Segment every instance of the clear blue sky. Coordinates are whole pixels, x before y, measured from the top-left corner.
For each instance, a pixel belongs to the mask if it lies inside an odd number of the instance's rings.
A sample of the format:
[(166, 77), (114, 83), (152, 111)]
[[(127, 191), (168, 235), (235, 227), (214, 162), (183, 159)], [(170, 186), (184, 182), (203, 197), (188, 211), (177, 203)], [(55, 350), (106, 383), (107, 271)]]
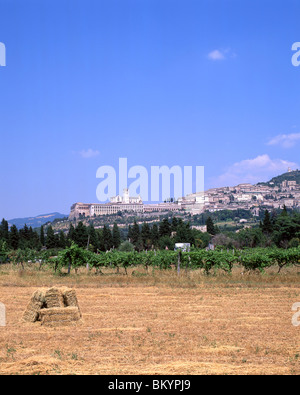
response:
[(292, 66), (292, 44), (300, 39), (299, 19), (300, 0), (39, 0), (0, 0), (0, 42), (5, 44), (7, 52), (7, 67), (0, 67), (0, 101), (1, 171), (0, 216), (8, 219), (58, 211), (66, 214), (74, 201), (96, 202), (96, 169), (103, 165), (117, 166), (119, 157), (127, 157), (129, 166), (142, 165), (149, 169), (151, 165), (205, 166), (205, 188), (265, 180), (286, 170), (288, 166), (298, 167), (300, 139), (300, 69)]

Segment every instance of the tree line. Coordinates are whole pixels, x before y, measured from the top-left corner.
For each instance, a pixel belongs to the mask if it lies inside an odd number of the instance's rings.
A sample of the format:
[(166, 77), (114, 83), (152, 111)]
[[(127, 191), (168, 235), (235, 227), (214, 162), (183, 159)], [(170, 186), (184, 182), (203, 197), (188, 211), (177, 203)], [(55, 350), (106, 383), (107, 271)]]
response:
[(135, 250), (136, 251), (149, 250), (153, 248), (160, 249), (174, 249), (175, 243), (179, 242), (188, 243), (202, 249), (207, 246), (210, 240), (210, 235), (193, 229), (188, 222), (184, 222), (181, 218), (172, 217), (171, 219), (166, 218), (156, 224), (151, 225), (147, 223), (138, 224), (137, 222), (124, 229), (120, 227), (115, 223), (112, 228), (106, 225), (100, 228), (96, 228), (91, 224), (87, 226), (81, 221), (75, 227), (71, 222), (68, 232), (60, 231), (56, 233), (51, 225), (45, 226), (34, 230), (26, 225), (20, 231), (14, 224), (10, 229), (7, 221), (3, 219), (0, 225), (0, 242), (5, 244), (7, 249), (15, 250), (22, 249), (41, 250), (42, 248), (53, 249), (64, 249), (70, 247), (73, 242), (81, 248), (86, 248), (93, 252), (106, 251), (113, 249), (119, 249), (125, 251)]
[(269, 210), (265, 210), (258, 226), (241, 230), (237, 232), (219, 232), (214, 229), (215, 234), (212, 240), (213, 244), (227, 247), (228, 248), (236, 248), (240, 249), (262, 247), (260, 248), (274, 247), (286, 249), (289, 248), (297, 248), (300, 244), (300, 213), (295, 211), (289, 211), (285, 206), (281, 211), (275, 210), (271, 212)]
[(0, 250), (5, 242), (5, 249), (18, 250), (30, 249), (34, 250), (49, 249), (64, 249), (70, 247), (73, 242), (81, 248), (88, 249), (93, 252), (108, 251), (112, 249), (118, 249), (122, 251), (140, 251), (154, 249), (166, 249), (173, 250), (176, 243), (189, 243), (196, 248), (205, 249), (211, 241), (216, 246), (240, 249), (262, 247), (297, 248), (300, 244), (300, 212), (290, 212), (285, 208), (280, 212), (276, 211), (270, 212), (266, 209), (261, 219), (259, 226), (234, 232), (222, 231), (214, 223), (213, 216), (205, 216), (206, 220), (207, 232), (202, 232), (191, 227), (190, 223), (178, 217), (165, 218), (159, 222), (151, 224), (145, 222), (140, 224), (135, 221), (133, 225), (123, 228), (119, 227), (116, 222), (111, 228), (107, 224), (100, 228), (96, 228), (91, 224), (87, 226), (81, 221), (75, 226), (71, 223), (67, 232), (55, 232), (51, 224), (34, 230), (26, 225), (20, 231), (14, 224), (10, 229), (8, 223), (4, 218), (0, 225)]

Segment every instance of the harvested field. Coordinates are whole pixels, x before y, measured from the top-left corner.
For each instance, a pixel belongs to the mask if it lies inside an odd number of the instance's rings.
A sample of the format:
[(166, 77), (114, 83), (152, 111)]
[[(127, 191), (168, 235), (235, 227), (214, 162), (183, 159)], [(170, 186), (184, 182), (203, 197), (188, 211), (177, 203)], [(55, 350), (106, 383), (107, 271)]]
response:
[[(21, 273), (0, 267), (0, 301), (7, 306), (7, 326), (0, 329), (0, 374), (189, 374), (193, 375), (208, 374), (300, 374), (300, 327), (292, 326), (292, 305), (300, 300), (299, 277), (297, 272), (261, 276), (257, 275), (242, 277), (238, 274), (206, 278), (198, 273), (184, 274), (178, 278), (174, 272), (147, 274), (134, 272), (127, 276), (108, 273), (102, 276), (82, 272), (78, 276), (60, 277), (44, 272), (29, 270)], [(78, 326), (54, 328), (21, 322), (22, 315), (37, 288), (54, 286), (75, 288), (84, 321)]]

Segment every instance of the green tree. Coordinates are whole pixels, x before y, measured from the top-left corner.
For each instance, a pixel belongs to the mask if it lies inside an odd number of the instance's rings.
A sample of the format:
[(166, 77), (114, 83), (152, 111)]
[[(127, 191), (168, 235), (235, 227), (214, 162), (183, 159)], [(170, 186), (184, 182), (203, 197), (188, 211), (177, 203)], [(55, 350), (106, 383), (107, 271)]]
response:
[(75, 228), (74, 227), (72, 223), (70, 223), (69, 229), (68, 233), (67, 238), (70, 243), (71, 246), (71, 241), (73, 241)]
[(98, 240), (97, 246), (98, 250), (102, 251), (102, 252), (106, 251), (104, 243), (103, 233), (103, 229), (97, 229), (96, 232)]
[(154, 247), (158, 247), (159, 239), (159, 229), (157, 225), (158, 224), (154, 224), (152, 227), (151, 232), (151, 238), (152, 244)]
[(105, 225), (104, 224), (103, 231), (103, 240), (105, 251), (106, 251), (110, 250), (113, 246), (113, 242), (111, 230)]
[(77, 245), (82, 248), (86, 248), (87, 247), (88, 239), (88, 235), (86, 226), (84, 225), (82, 221), (80, 221), (75, 229), (73, 233), (73, 240), (75, 243)]
[(9, 227), (8, 222), (4, 219), (3, 219), (0, 226), (0, 239), (2, 239), (6, 241), (7, 243), (9, 240)]
[(195, 239), (192, 231), (190, 225), (190, 223), (185, 223), (181, 218), (178, 222), (178, 223), (175, 240), (179, 243), (186, 243), (195, 244)]
[(286, 205), (284, 205), (283, 210), (281, 214), (282, 217), (288, 217), (288, 213)]
[(152, 248), (151, 247), (151, 243), (152, 245), (151, 238), (151, 231), (150, 227), (148, 223), (143, 223), (141, 230), (141, 239), (143, 244), (143, 248), (146, 249)]
[(194, 229), (192, 230), (194, 241), (195, 247), (198, 248), (202, 249), (207, 247), (209, 244), (211, 237), (207, 232), (202, 232), (199, 230)]
[(178, 221), (177, 217), (173, 217), (172, 219), (171, 226), (171, 230), (172, 232), (176, 232), (177, 231)]
[(211, 217), (208, 217), (206, 221), (207, 231), (210, 235), (216, 235), (216, 231), (213, 221)]
[(64, 232), (61, 230), (59, 234), (59, 247), (63, 249), (65, 249), (67, 246), (67, 242)]
[(121, 237), (119, 228), (117, 224), (118, 223), (114, 223), (112, 234), (112, 238), (113, 246), (114, 248), (118, 249), (121, 243)]
[(28, 245), (30, 249), (36, 250), (40, 250), (41, 247), (40, 238), (37, 232), (35, 230), (34, 232), (31, 226), (29, 229), (29, 241)]
[(159, 236), (162, 237), (166, 236), (169, 237), (171, 236), (171, 226), (168, 219), (166, 218), (160, 223), (159, 230)]
[(132, 244), (128, 241), (124, 241), (124, 242), (120, 244), (119, 249), (120, 252), (130, 252), (134, 251), (134, 245)]
[(47, 228), (47, 232), (46, 245), (47, 249), (53, 249), (57, 247), (57, 240), (55, 236), (54, 231), (51, 225)]
[(132, 229), (131, 225), (129, 225), (128, 230), (128, 237), (127, 235), (129, 242), (131, 242), (132, 238)]
[(20, 239), (21, 245), (22, 243), (22, 248), (24, 249), (28, 247), (28, 243), (30, 239), (29, 230), (28, 226), (25, 224), (23, 228), (19, 230)]
[(265, 233), (270, 234), (272, 233), (273, 227), (270, 214), (268, 210), (266, 210), (265, 213), (264, 219), (262, 225), (262, 231)]
[(159, 243), (159, 248), (162, 250), (166, 249), (170, 250), (174, 250), (175, 245), (175, 241), (168, 236), (164, 236), (160, 238)]
[(9, 252), (7, 243), (3, 238), (2, 241), (0, 239), (0, 263), (5, 263), (8, 259), (8, 252)]
[(134, 220), (134, 225), (132, 226), (131, 233), (131, 243), (135, 245), (136, 249), (139, 249), (140, 247), (140, 241), (141, 243), (140, 234), (140, 228), (138, 224)]
[(16, 226), (17, 225), (12, 225), (11, 230), (10, 228), (9, 239), (9, 243), (10, 247), (14, 250), (17, 250), (19, 247), (19, 232)]
[(99, 247), (99, 240), (98, 235), (93, 225), (91, 224), (88, 228), (87, 230), (89, 243), (89, 247), (91, 250), (92, 251), (97, 252), (97, 251)]
[(297, 217), (291, 217), (288, 215), (280, 215), (277, 220), (274, 227), (273, 237), (273, 241), (275, 242), (278, 247), (283, 247), (287, 248), (290, 241), (294, 238), (298, 238), (300, 235), (300, 220), (299, 223)]
[(44, 226), (41, 226), (40, 233), (40, 242), (42, 246), (45, 246), (45, 239)]

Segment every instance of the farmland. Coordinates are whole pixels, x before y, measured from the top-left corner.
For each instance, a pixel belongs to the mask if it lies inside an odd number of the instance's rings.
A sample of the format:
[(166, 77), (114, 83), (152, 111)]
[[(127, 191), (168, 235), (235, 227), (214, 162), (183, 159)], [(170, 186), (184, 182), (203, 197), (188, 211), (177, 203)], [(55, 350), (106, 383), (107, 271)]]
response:
[[(23, 269), (16, 265), (0, 265), (0, 301), (7, 306), (7, 326), (0, 329), (0, 374), (217, 374), (300, 374), (300, 328), (292, 325), (292, 305), (300, 300), (298, 267), (294, 266), (283, 267), (279, 275), (277, 266), (269, 266), (262, 275), (259, 271), (246, 272), (235, 264), (230, 275), (223, 270), (209, 275), (199, 269), (177, 272), (175, 266), (166, 271), (156, 267), (148, 271), (143, 265), (127, 268), (127, 276), (123, 267), (118, 270), (108, 265), (102, 268), (100, 275), (95, 268), (88, 270), (84, 266), (72, 271), (70, 275), (55, 273), (52, 267), (27, 264)], [(75, 287), (83, 316), (83, 321), (79, 326), (54, 329), (20, 322), (23, 313), (33, 293), (38, 287), (55, 286)]]

